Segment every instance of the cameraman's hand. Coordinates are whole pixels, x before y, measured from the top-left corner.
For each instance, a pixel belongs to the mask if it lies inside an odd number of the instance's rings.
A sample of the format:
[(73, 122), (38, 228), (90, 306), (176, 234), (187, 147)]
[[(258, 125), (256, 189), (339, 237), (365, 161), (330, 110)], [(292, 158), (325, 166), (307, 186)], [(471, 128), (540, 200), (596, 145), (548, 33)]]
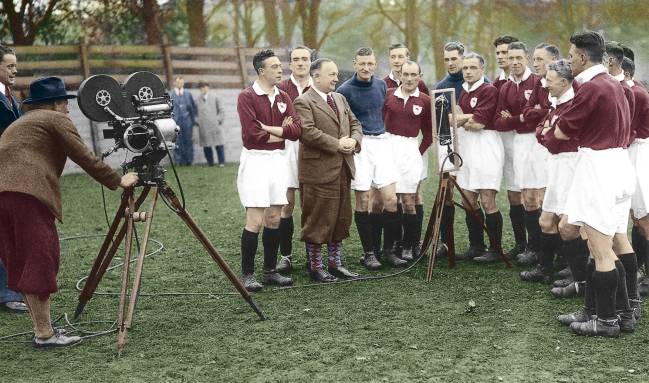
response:
[(139, 180), (138, 174), (134, 172), (129, 172), (121, 177), (121, 179), (120, 186), (125, 189), (131, 188), (135, 186)]

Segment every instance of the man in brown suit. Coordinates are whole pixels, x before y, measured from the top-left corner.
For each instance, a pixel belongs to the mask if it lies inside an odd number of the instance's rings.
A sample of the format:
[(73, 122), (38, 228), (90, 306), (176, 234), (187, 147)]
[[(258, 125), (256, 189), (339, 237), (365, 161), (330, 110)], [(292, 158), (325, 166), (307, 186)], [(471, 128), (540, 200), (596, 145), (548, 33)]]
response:
[[(321, 58), (311, 63), (310, 74), (313, 79), (313, 87), (295, 100), (295, 108), (302, 122), (302, 133), (298, 161), (298, 176), (300, 184), (302, 214), (301, 221), (301, 240), (305, 242), (310, 264), (310, 273), (312, 280), (320, 282), (332, 282), (339, 278), (354, 278), (359, 275), (344, 268), (341, 261), (342, 240), (348, 237), (352, 218), (350, 186), (355, 173), (353, 153), (359, 152), (362, 135), (361, 125), (352, 112), (344, 96), (333, 92), (338, 81), (338, 70), (336, 65), (331, 59)], [(324, 270), (321, 253), (322, 244), (327, 244), (328, 254), (328, 272)]]

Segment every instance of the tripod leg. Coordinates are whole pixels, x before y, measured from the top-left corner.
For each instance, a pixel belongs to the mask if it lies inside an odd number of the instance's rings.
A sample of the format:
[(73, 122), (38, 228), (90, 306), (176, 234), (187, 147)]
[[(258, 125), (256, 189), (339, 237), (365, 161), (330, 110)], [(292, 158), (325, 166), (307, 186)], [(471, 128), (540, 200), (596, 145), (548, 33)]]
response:
[(427, 269), (427, 282), (431, 282), (432, 278), (433, 270), (436, 254), (438, 244), (439, 234), (443, 209), (443, 204), (446, 198), (446, 195), (448, 191), (448, 184), (450, 176), (446, 173), (443, 173), (441, 178), (437, 196), (436, 197), (434, 209), (435, 215), (431, 219), (433, 222), (431, 236), (431, 241), (432, 247)]
[[(123, 224), (115, 237), (115, 232), (124, 218), (124, 214), (128, 201), (128, 195), (125, 191), (122, 196), (122, 201), (117, 211), (114, 219), (99, 251), (96, 259), (84, 285), (84, 287), (79, 297), (79, 301), (73, 317), (77, 319), (83, 311), (87, 303), (92, 297), (96, 289), (112, 260), (123, 239), (126, 232), (126, 226)], [(147, 196), (150, 188), (147, 185), (143, 190), (135, 203), (136, 210), (143, 203)]]
[(265, 320), (266, 316), (256, 304), (254, 303), (250, 294), (245, 288), (239, 279), (228, 265), (193, 219), (182, 206), (175, 195), (172, 189), (166, 184), (161, 187), (161, 192), (176, 210), (178, 214), (192, 232), (198, 241), (199, 240), (209, 254), (240, 294), (244, 300), (248, 303), (261, 320)]
[(126, 219), (127, 224), (124, 261), (123, 268), (120, 294), (118, 306), (117, 321), (118, 336), (117, 349), (118, 354), (121, 354), (126, 342), (127, 329), (125, 325), (124, 316), (126, 301), (126, 296), (128, 292), (129, 272), (133, 234), (133, 214), (135, 210), (134, 203), (131, 195), (129, 198), (129, 208)]
[(146, 215), (144, 234), (142, 242), (138, 256), (132, 290), (131, 291), (127, 317), (125, 324), (127, 329), (131, 329), (132, 320), (139, 291), (143, 269), (144, 258), (146, 254), (150, 231), (153, 219), (153, 214), (156, 206), (158, 195), (158, 189), (154, 188), (152, 200)]

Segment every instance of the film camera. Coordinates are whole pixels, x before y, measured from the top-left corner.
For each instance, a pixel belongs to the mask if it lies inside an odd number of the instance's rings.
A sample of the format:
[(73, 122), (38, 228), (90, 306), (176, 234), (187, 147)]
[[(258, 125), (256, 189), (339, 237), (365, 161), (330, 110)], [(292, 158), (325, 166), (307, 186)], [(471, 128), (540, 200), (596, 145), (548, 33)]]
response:
[(445, 94), (442, 94), (435, 98), (435, 112), (437, 115), (437, 119), (438, 125), (436, 128), (436, 133), (439, 138), (439, 144), (443, 146), (450, 146), (452, 142), (452, 137), (449, 119), (448, 115), (451, 111), (450, 104), (449, 100)]
[(120, 149), (125, 149), (138, 155), (121, 165), (124, 170), (131, 169), (138, 173), (141, 184), (159, 184), (164, 181), (164, 170), (159, 162), (174, 149), (179, 129), (172, 117), (172, 103), (163, 83), (155, 74), (148, 72), (136, 72), (129, 76), (123, 85), (108, 75), (94, 75), (83, 81), (78, 92), (78, 103), (81, 110), (86, 117), (95, 122), (107, 122), (109, 129), (103, 130), (103, 138), (114, 139), (115, 145), (103, 154), (104, 158)]

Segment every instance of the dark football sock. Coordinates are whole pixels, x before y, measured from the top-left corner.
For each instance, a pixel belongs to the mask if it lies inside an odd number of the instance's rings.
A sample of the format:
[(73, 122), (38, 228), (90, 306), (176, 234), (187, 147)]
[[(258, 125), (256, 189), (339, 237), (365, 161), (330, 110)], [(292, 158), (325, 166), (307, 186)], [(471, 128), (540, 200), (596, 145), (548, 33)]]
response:
[(279, 247), (280, 237), (280, 231), (278, 228), (274, 229), (266, 227), (264, 227), (262, 235), (262, 241), (264, 249), (264, 271), (270, 271), (276, 269), (278, 251)]
[(516, 244), (526, 245), (527, 241), (526, 239), (525, 216), (525, 211), (523, 205), (510, 205), (510, 209), (509, 214)]
[(642, 235), (639, 226), (633, 226), (631, 233), (631, 242), (632, 246), (637, 258), (637, 262), (639, 270), (645, 264), (646, 260), (647, 241), (645, 239)]
[(412, 249), (415, 244), (416, 239), (417, 219), (416, 214), (404, 214), (403, 218), (404, 224), (404, 229), (405, 227), (404, 234), (403, 247), (407, 249)]
[(397, 236), (395, 240), (395, 247), (403, 247), (404, 232), (403, 217), (403, 206), (400, 202), (397, 205), (397, 213), (399, 225), (399, 229), (397, 231)]
[(418, 245), (421, 238), (421, 234), (423, 225), (424, 211), (424, 206), (423, 204), (422, 204), (415, 205), (416, 216), (417, 218), (417, 223), (415, 235), (415, 245)]
[[(588, 261), (589, 252), (587, 251), (587, 247), (581, 237), (576, 239), (562, 242), (562, 252), (568, 263), (571, 272), (575, 281), (584, 281), (586, 277), (586, 264)], [(584, 249), (585, 245), (586, 247), (585, 252)]]
[(608, 320), (616, 319), (616, 296), (619, 285), (618, 282), (618, 270), (614, 269), (607, 272), (594, 271), (592, 280), (595, 292), (596, 306), (596, 314), (599, 319)]
[(625, 312), (630, 311), (630, 306), (627, 288), (626, 285), (626, 271), (623, 264), (618, 259), (615, 263), (618, 275), (617, 289), (616, 292), (616, 311), (621, 312)]
[(449, 238), (452, 234), (452, 226), (454, 221), (455, 207), (454, 205), (448, 205), (444, 204), (443, 207), (442, 216), (440, 226), (440, 234), (441, 242), (448, 244), (451, 239)]
[(254, 274), (254, 265), (255, 257), (258, 245), (258, 233), (254, 233), (249, 231), (244, 228), (242, 232), (241, 241), (241, 255), (242, 259), (241, 264), (242, 270), (242, 274)]
[(482, 222), (484, 221), (484, 214), (481, 209), (476, 209), (476, 216), (467, 211), (465, 217), (465, 223), (466, 223), (469, 235), (469, 242), (471, 247), (477, 247), (481, 249), (485, 248), (484, 238), (484, 234), (482, 226)]
[(561, 239), (559, 234), (552, 234), (540, 233), (540, 243), (539, 266), (546, 271), (551, 272), (553, 265), (554, 256), (561, 243)]
[(541, 213), (541, 209), (537, 209), (538, 210), (525, 211), (524, 216), (525, 222), (525, 226), (527, 230), (528, 238), (528, 246), (530, 250), (535, 251), (540, 251), (540, 238), (541, 230), (539, 222), (539, 218)]
[(595, 288), (593, 284), (593, 276), (595, 272), (595, 263), (593, 259), (589, 257), (586, 267), (585, 280), (584, 303), (584, 307), (589, 314), (594, 315), (596, 306)]
[(390, 249), (394, 250), (395, 246), (395, 241), (398, 236), (398, 232), (401, 228), (401, 226), (397, 212), (390, 212), (384, 209), (383, 214), (384, 242), (382, 247), (385, 249)]
[(294, 231), (294, 225), (293, 216), (285, 218), (281, 218), (279, 227), (280, 233), (280, 253), (284, 256), (290, 256), (292, 253), (292, 242)]
[(357, 228), (364, 253), (373, 252), (372, 232), (372, 228), (370, 224), (370, 216), (368, 212), (363, 212), (355, 211), (354, 215)]
[(380, 253), (381, 249), (381, 244), (382, 234), (384, 230), (383, 226), (383, 222), (382, 213), (369, 213), (370, 230), (371, 236), (372, 249), (376, 254)]
[(490, 235), (492, 241), (491, 246), (494, 250), (500, 251), (501, 249), (503, 222), (502, 213), (498, 211), (490, 214), (486, 214), (486, 218), (485, 218), (487, 229)]
[(623, 266), (625, 270), (626, 286), (629, 299), (633, 299), (635, 300), (639, 299), (638, 290), (638, 282), (637, 278), (638, 268), (637, 261), (636, 257), (634, 253), (630, 253), (624, 254), (618, 256), (619, 260)]

